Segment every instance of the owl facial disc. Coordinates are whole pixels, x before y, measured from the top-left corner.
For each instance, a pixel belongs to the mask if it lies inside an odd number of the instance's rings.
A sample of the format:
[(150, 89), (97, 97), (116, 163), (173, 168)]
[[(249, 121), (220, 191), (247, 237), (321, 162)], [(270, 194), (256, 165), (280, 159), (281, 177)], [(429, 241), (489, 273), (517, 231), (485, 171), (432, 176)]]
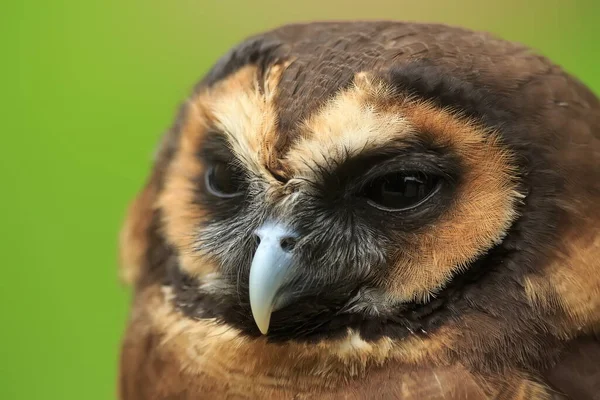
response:
[(249, 280), (249, 291), (250, 303), (253, 317), (261, 333), (266, 335), (268, 331), (272, 312), (281, 307), (284, 300), (280, 290), (289, 280), (293, 262), (293, 256), (292, 251), (296, 242), (297, 237), (295, 233), (284, 225), (275, 223), (267, 223), (254, 232), (260, 241), (251, 265)]

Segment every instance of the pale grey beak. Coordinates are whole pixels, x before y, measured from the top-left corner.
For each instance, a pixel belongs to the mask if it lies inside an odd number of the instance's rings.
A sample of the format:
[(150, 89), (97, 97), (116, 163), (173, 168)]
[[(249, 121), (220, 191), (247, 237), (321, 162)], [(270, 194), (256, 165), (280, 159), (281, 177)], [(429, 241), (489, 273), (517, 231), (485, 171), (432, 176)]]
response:
[(266, 335), (268, 331), (272, 312), (276, 310), (278, 305), (281, 305), (280, 290), (287, 282), (293, 262), (292, 251), (296, 241), (296, 235), (284, 225), (275, 223), (268, 223), (256, 230), (255, 234), (259, 237), (260, 241), (251, 265), (249, 280), (249, 291), (250, 303), (253, 317), (261, 333)]

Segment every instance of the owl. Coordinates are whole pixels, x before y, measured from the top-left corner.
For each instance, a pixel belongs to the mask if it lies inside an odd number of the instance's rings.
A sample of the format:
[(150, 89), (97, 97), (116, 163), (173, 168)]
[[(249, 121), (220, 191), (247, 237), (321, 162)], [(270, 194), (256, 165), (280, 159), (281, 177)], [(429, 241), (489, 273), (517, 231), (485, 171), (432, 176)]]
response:
[(367, 22), (323, 22), (289, 25), (249, 38), (220, 59), (195, 88), (161, 142), (148, 181), (130, 207), (120, 237), (122, 276), (134, 289), (130, 318), (122, 344), (118, 390), (120, 399), (600, 399), (600, 102), (584, 85), (544, 57), (523, 46), (482, 33), (444, 25), (373, 21)]

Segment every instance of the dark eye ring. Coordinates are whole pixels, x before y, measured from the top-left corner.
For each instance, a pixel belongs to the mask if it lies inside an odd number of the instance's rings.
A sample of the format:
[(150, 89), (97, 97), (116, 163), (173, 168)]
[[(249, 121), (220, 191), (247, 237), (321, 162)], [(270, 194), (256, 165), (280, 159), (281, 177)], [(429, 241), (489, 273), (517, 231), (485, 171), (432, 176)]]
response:
[(394, 172), (374, 179), (365, 185), (361, 193), (362, 197), (365, 197), (370, 205), (384, 211), (405, 211), (416, 208), (431, 199), (439, 190), (443, 182), (440, 177), (420, 172)]
[(213, 195), (220, 198), (229, 198), (238, 197), (244, 194), (244, 175), (242, 171), (230, 164), (222, 162), (218, 162), (208, 167), (205, 173), (205, 184), (208, 192)]

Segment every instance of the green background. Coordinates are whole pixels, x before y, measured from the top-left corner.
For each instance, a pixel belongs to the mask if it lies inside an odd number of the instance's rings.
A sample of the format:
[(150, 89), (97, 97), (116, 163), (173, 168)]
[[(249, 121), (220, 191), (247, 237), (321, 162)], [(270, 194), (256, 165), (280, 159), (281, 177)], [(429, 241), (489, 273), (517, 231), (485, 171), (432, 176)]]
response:
[(2, 268), (0, 278), (0, 399), (114, 399), (119, 342), (126, 321), (129, 291), (117, 281), (117, 234), (127, 204), (144, 181), (158, 137), (169, 125), (177, 106), (195, 82), (224, 51), (248, 35), (286, 22), (319, 19), (379, 18), (444, 22), (494, 32), (505, 38), (524, 42), (544, 53), (600, 93), (600, 1), (505, 0), (501, 1), (351, 1), (306, 0), (302, 2), (268, 1), (113, 0), (95, 1), (67, 0), (42, 1), (4, 0), (0, 8), (1, 80), (0, 239)]

